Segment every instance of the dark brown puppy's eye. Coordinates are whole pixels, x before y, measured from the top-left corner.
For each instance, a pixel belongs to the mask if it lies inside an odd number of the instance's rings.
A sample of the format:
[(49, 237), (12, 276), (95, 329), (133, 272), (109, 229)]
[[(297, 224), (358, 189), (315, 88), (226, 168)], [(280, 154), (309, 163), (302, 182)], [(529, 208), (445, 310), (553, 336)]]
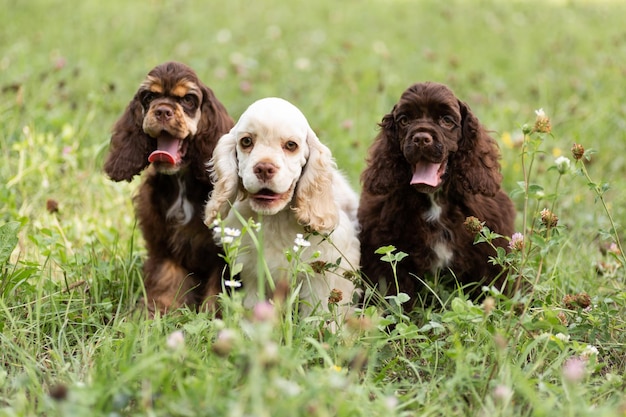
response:
[(401, 115), (396, 118), (396, 123), (401, 127), (405, 127), (408, 125), (409, 121), (408, 117), (404, 115)]
[(150, 91), (146, 91), (148, 92), (144, 92), (141, 96), (141, 102), (144, 107), (148, 107), (151, 102), (152, 101), (153, 101), (156, 96), (156, 94)]
[(452, 129), (458, 127), (458, 125), (452, 116), (448, 115), (443, 115), (445, 116), (440, 117), (438, 122), (441, 127), (448, 129)]
[(195, 95), (191, 94), (187, 94), (181, 98), (181, 103), (185, 106), (191, 108), (193, 108), (197, 106), (197, 98)]
[(240, 139), (240, 146), (243, 148), (248, 148), (252, 146), (253, 145), (253, 141), (251, 137), (247, 136), (246, 136)]

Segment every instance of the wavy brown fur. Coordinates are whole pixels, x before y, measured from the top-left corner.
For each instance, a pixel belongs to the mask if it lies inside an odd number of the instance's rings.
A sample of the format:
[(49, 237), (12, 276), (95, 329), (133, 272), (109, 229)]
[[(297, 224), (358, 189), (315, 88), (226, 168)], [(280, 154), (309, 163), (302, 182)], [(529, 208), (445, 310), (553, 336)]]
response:
[[(462, 225), (468, 216), (475, 216), (493, 231), (510, 237), (514, 230), (515, 211), (511, 199), (500, 189), (501, 177), (497, 145), (466, 104), (457, 99), (451, 90), (442, 84), (428, 82), (413, 85), (406, 90), (391, 112), (383, 117), (380, 132), (370, 149), (366, 167), (361, 177), (363, 187), (358, 215), (361, 226), (362, 271), (367, 280), (385, 294), (396, 293), (396, 288), (390, 264), (380, 260), (381, 255), (373, 253), (380, 247), (392, 245), (409, 255), (398, 264), (397, 274), (399, 289), (414, 298), (423, 286), (416, 277), (423, 279), (426, 275), (451, 270), (460, 284), (467, 285), (467, 291), (480, 289), (479, 283), (489, 283), (498, 277), (496, 284), (502, 285), (504, 281), (501, 268), (491, 264), (488, 257), (496, 255), (486, 243), (473, 244), (474, 236)], [(414, 166), (423, 161), (434, 163), (444, 163), (445, 171), (438, 185), (411, 184)], [(505, 247), (506, 239), (499, 239), (494, 244)]]
[[(144, 264), (144, 280), (147, 298), (145, 302), (151, 312), (164, 312), (183, 305), (198, 306), (204, 303), (212, 304), (214, 298), (220, 289), (220, 279), (224, 263), (214, 242), (212, 233), (203, 223), (205, 201), (213, 188), (206, 166), (218, 139), (233, 126), (233, 121), (210, 89), (200, 81), (194, 71), (186, 65), (174, 62), (167, 62), (151, 70), (113, 129), (110, 148), (104, 167), (107, 176), (116, 181), (129, 181), (148, 167), (134, 199), (137, 218), (146, 244), (147, 258)], [(197, 95), (198, 102), (185, 110), (191, 121), (175, 116), (170, 124), (188, 125), (191, 133), (183, 139), (186, 143), (186, 150), (179, 164), (174, 167), (160, 163), (149, 164), (148, 157), (157, 147), (157, 140), (143, 131), (144, 115), (154, 110), (157, 103), (183, 113), (180, 101), (188, 89)], [(146, 91), (162, 91), (150, 101), (146, 97)]]

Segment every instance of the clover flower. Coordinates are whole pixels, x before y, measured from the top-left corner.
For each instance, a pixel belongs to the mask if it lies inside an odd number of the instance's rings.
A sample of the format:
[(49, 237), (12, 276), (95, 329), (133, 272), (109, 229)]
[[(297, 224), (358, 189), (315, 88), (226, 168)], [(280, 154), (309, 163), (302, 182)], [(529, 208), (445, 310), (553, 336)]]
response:
[(617, 244), (613, 242), (608, 246), (607, 253), (611, 253), (618, 256), (622, 253), (621, 252)]
[(555, 338), (565, 343), (569, 341), (570, 339), (570, 335), (566, 335), (560, 332), (555, 335)]
[(172, 350), (177, 350), (183, 348), (185, 343), (185, 340), (183, 332), (179, 330), (177, 330), (168, 335), (166, 342), (167, 347)]
[(223, 357), (228, 355), (232, 350), (237, 336), (235, 331), (227, 328), (220, 330), (215, 341), (212, 346), (212, 350), (218, 355)]
[(584, 155), (585, 151), (584, 147), (582, 145), (574, 143), (572, 146), (571, 151), (573, 156), (576, 161), (580, 160)]
[(580, 356), (583, 360), (587, 360), (592, 356), (598, 355), (599, 353), (598, 349), (594, 346), (592, 345), (587, 345), (580, 354)]
[(276, 318), (276, 311), (274, 307), (270, 302), (266, 301), (261, 301), (254, 306), (253, 311), (253, 319), (258, 322), (273, 322)]
[(333, 288), (335, 289), (332, 289), (329, 296), (328, 301), (329, 304), (338, 304), (343, 298), (343, 294), (341, 290), (337, 289)]
[(511, 250), (520, 251), (523, 249), (524, 245), (524, 236), (521, 232), (517, 232), (512, 235), (512, 236), (508, 246)]
[(508, 402), (512, 396), (513, 392), (511, 388), (505, 385), (499, 385), (495, 386), (493, 393), (494, 399), (495, 399), (500, 402)]
[(477, 218), (473, 216), (467, 216), (463, 224), (467, 231), (474, 235), (478, 234), (482, 230), (483, 226), (484, 223), (480, 222), (481, 221)]
[(578, 294), (566, 294), (563, 298), (563, 303), (567, 309), (573, 310), (579, 307), (585, 309), (591, 306), (591, 297), (587, 293), (583, 292)]
[(579, 382), (584, 378), (586, 371), (586, 360), (582, 359), (578, 357), (571, 357), (565, 361), (562, 371), (564, 377), (566, 381), (574, 383)]
[(558, 172), (562, 175), (569, 171), (570, 167), (570, 159), (564, 156), (559, 156), (559, 157), (555, 159), (555, 164)]
[(549, 209), (545, 208), (540, 212), (541, 220), (542, 224), (548, 228), (552, 228), (558, 225), (558, 217), (552, 212)]
[(549, 117), (545, 113), (542, 108), (535, 111), (536, 117), (535, 123), (533, 129), (533, 131), (540, 133), (551, 133), (551, 125)]

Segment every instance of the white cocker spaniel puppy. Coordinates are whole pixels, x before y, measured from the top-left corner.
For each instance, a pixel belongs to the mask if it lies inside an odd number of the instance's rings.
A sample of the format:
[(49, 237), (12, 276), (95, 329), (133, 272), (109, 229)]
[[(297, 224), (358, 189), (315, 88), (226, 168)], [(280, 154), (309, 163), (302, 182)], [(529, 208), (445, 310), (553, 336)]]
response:
[[(286, 280), (300, 287), (300, 314), (309, 315), (314, 311), (320, 312), (329, 311), (329, 297), (333, 291), (333, 302), (338, 301), (340, 320), (351, 311), (350, 304), (357, 289), (351, 279), (360, 264), (360, 249), (357, 218), (358, 196), (338, 169), (328, 148), (322, 144), (299, 109), (287, 101), (279, 98), (264, 98), (250, 105), (230, 132), (221, 137), (214, 151), (209, 167), (214, 183), (214, 189), (206, 206), (205, 224), (212, 228), (216, 219), (222, 219), (222, 226), (239, 229), (243, 226), (238, 214), (245, 220), (252, 218), (261, 225), (263, 257), (273, 281)], [(248, 249), (239, 253), (236, 262), (243, 265), (240, 275), (245, 293), (243, 306), (251, 308), (259, 301), (258, 254), (250, 237), (244, 233), (242, 245)], [(315, 266), (308, 272), (300, 272), (295, 280), (289, 280), (292, 274), (286, 254), (294, 245), (300, 242), (301, 260)], [(271, 286), (265, 286), (266, 296), (271, 296)], [(320, 265), (332, 265), (324, 269)], [(339, 261), (338, 267), (332, 267)]]

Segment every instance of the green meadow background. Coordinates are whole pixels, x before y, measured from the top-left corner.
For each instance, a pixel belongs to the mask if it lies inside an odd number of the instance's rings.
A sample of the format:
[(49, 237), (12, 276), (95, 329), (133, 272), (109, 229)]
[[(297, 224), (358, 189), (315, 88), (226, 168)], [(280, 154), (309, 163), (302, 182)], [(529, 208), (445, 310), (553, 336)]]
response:
[[(625, 415), (626, 318), (623, 254), (617, 252), (626, 219), (626, 24), (626, 3), (618, 1), (406, 1), (394, 0), (300, 1), (134, 1), (0, 0), (0, 416), (621, 416)], [(411, 319), (373, 304), (360, 319), (333, 335), (307, 321), (283, 317), (257, 321), (242, 309), (238, 297), (222, 300), (230, 313), (221, 319), (190, 310), (146, 321), (132, 309), (141, 294), (143, 243), (136, 227), (131, 198), (140, 180), (119, 184), (106, 179), (101, 169), (113, 125), (150, 69), (170, 59), (191, 65), (236, 119), (254, 99), (281, 96), (299, 107), (357, 190), (366, 152), (378, 130), (377, 124), (411, 83), (430, 80), (448, 84), (471, 108), (500, 144), (505, 187), (518, 205), (518, 230), (529, 236), (539, 229), (539, 212), (547, 206), (559, 217), (558, 229), (533, 241), (537, 250), (525, 254), (522, 271), (537, 285), (530, 296), (518, 300), (492, 293), (493, 306), (467, 300), (462, 291), (440, 294), (441, 305), (425, 305)], [(539, 108), (551, 119), (552, 135), (523, 136), (523, 125), (532, 126)], [(583, 145), (589, 157), (575, 163), (569, 148), (575, 143)], [(559, 176), (554, 162), (559, 155), (571, 159), (571, 169)], [(583, 293), (590, 302), (570, 301)]]

